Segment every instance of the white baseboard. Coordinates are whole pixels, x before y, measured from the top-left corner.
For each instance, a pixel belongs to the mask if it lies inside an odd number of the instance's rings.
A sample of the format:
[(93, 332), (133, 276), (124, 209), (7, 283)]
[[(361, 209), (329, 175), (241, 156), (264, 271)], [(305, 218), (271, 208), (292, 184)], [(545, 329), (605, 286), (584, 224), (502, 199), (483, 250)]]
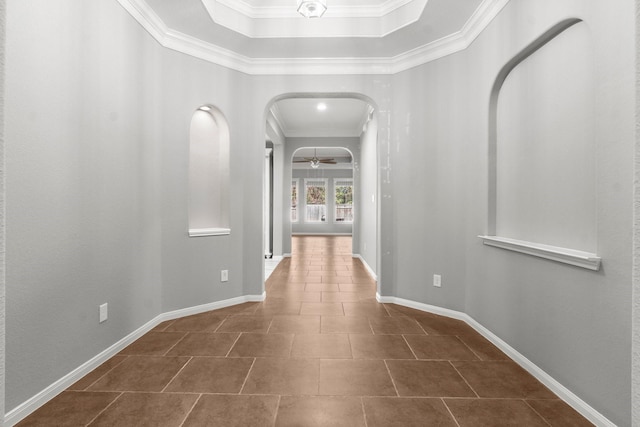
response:
[(97, 355), (18, 406), (4, 415), (4, 426), (11, 427), (15, 425), (39, 408), (119, 352), (162, 322), (240, 304), (247, 302), (260, 302), (265, 300), (266, 292), (261, 295), (251, 295), (243, 296), (163, 313), (159, 315)]
[(378, 280), (377, 275), (374, 271), (360, 254), (353, 254), (352, 257), (355, 258), (359, 259), (363, 264), (365, 268), (375, 281), (377, 281)]
[(561, 399), (594, 424), (599, 427), (615, 427), (617, 426), (540, 368), (466, 313), (430, 305), (400, 298), (382, 296), (377, 292), (376, 297), (377, 301), (381, 303), (391, 303), (427, 312), (452, 318), (464, 321), (492, 343), (547, 387)]

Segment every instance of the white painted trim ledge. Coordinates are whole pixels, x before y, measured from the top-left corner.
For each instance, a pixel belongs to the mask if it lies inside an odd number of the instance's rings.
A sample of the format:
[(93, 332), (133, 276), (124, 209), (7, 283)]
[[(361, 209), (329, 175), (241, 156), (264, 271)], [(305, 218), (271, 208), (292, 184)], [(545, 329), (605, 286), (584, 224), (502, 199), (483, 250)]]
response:
[(262, 302), (266, 297), (266, 291), (261, 295), (247, 295), (163, 313), (146, 323), (71, 372), (58, 380), (37, 394), (10, 411), (4, 417), (4, 426), (11, 427), (15, 425), (83, 377), (162, 322), (244, 303), (249, 302)]
[(495, 236), (477, 236), (484, 241), (482, 242), (486, 245), (508, 250), (538, 257), (579, 267), (595, 271), (600, 269), (602, 259), (595, 254), (571, 249), (512, 239)]
[(230, 235), (231, 229), (229, 228), (207, 228), (205, 229), (189, 229), (188, 231), (189, 237), (198, 237), (213, 236)]
[(594, 424), (599, 427), (616, 427), (616, 425), (595, 409), (589, 405), (568, 389), (504, 341), (482, 325), (466, 313), (404, 299), (401, 298), (382, 296), (378, 292), (376, 296), (377, 302), (395, 304), (434, 314), (452, 318), (463, 321), (473, 328), (497, 347), (513, 360), (547, 387), (561, 399)]

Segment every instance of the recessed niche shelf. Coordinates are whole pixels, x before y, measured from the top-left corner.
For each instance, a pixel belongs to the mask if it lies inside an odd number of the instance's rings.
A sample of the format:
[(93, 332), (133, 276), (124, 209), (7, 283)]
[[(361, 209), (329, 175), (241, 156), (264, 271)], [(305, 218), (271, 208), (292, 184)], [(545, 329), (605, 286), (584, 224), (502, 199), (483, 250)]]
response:
[(477, 236), (483, 240), (483, 243), (486, 245), (517, 252), (571, 265), (595, 271), (599, 271), (601, 264), (601, 258), (595, 254), (566, 248), (552, 246), (496, 236)]
[(190, 237), (197, 237), (214, 236), (229, 235), (231, 231), (229, 228), (208, 228), (206, 229), (189, 229), (188, 232)]

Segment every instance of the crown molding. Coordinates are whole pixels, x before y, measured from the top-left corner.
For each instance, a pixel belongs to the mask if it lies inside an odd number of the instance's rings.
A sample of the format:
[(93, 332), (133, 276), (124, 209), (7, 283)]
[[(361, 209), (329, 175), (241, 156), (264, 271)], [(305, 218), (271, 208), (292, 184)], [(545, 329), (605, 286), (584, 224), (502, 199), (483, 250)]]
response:
[(251, 75), (317, 75), (372, 74), (387, 75), (399, 73), (458, 52), (468, 48), (472, 43), (511, 0), (484, 0), (459, 32), (393, 57), (347, 58), (251, 58), (180, 32), (168, 28), (151, 7), (143, 0), (116, 0), (161, 46), (222, 66)]

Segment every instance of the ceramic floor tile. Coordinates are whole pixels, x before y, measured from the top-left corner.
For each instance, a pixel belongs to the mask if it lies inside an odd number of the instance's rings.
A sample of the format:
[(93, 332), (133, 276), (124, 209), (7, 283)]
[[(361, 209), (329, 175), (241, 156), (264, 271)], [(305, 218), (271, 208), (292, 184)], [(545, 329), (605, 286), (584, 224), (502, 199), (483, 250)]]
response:
[(127, 358), (127, 356), (120, 356), (116, 355), (98, 367), (78, 381), (68, 388), (68, 390), (84, 390), (108, 372)]
[(510, 360), (507, 355), (500, 350), (490, 342), (479, 334), (467, 334), (457, 337), (468, 346), (481, 360)]
[(447, 405), (460, 427), (549, 427), (547, 423), (529, 406), (523, 400), (493, 399), (445, 399), (445, 404)]
[(464, 380), (448, 362), (415, 360), (411, 361), (395, 360), (390, 360), (386, 362), (395, 385), (400, 396), (446, 397), (477, 397), (472, 389), (468, 386)]
[(97, 391), (143, 391), (160, 392), (190, 359), (186, 357), (130, 356), (106, 374), (99, 380), (92, 385), (88, 390)]
[(418, 359), (437, 360), (479, 360), (477, 356), (457, 337), (453, 336), (434, 336), (406, 335), (405, 338), (411, 348)]
[(318, 334), (320, 331), (320, 316), (292, 316), (281, 315), (279, 316), (274, 316), (269, 332), (270, 333), (290, 333), (305, 334), (303, 333)]
[(18, 427), (41, 427), (45, 426), (68, 427), (84, 426), (96, 417), (118, 397), (121, 393), (85, 392), (65, 391), (41, 407), (24, 420), (17, 424)]
[(259, 303), (253, 302), (245, 303), (227, 307), (221, 309), (213, 310), (212, 315), (220, 316), (235, 315), (251, 315), (256, 309)]
[(162, 322), (116, 356), (104, 363), (17, 425), (22, 426), (80, 426), (95, 425), (138, 426), (185, 426), (267, 426), (300, 425), (395, 426), (430, 425), (466, 427), (507, 425), (581, 427), (591, 424), (559, 399), (465, 322), (394, 304), (379, 304), (376, 300), (376, 286), (361, 261), (352, 257), (350, 236), (294, 236), (290, 256), (276, 265), (265, 284), (266, 301), (247, 303)]
[(343, 359), (352, 357), (351, 348), (348, 335), (344, 334), (318, 334), (314, 335), (308, 334), (299, 334), (294, 337), (291, 353), (291, 358), (320, 358), (327, 359), (334, 358)]
[(480, 361), (472, 362), (457, 361), (452, 364), (481, 398), (506, 398), (551, 399), (556, 397), (550, 390), (514, 362), (510, 361)]
[(346, 316), (357, 316), (378, 317), (382, 317), (386, 318), (389, 317), (388, 313), (384, 307), (378, 303), (354, 302), (345, 302), (343, 304), (344, 312)]
[(226, 317), (218, 314), (215, 312), (209, 312), (185, 317), (172, 321), (165, 329), (165, 331), (203, 332), (214, 332)]
[(279, 397), (273, 396), (216, 395), (202, 395), (182, 426), (185, 427), (219, 426), (224, 427), (272, 427), (275, 419)]
[(179, 427), (197, 400), (198, 395), (192, 394), (157, 393), (124, 393), (87, 427), (112, 427), (125, 426), (148, 427)]
[(241, 394), (262, 394), (285, 395), (318, 395), (319, 359), (285, 359), (259, 358), (256, 359), (242, 390)]
[(426, 426), (457, 427), (457, 425), (441, 399), (429, 398), (363, 398), (367, 427), (422, 427)]
[(268, 316), (255, 316), (239, 316), (227, 317), (217, 330), (217, 332), (267, 332), (271, 323), (271, 318)]
[(343, 307), (342, 303), (329, 302), (325, 303), (307, 303), (303, 302), (301, 305), (301, 309), (300, 313), (303, 315), (344, 315)]
[(292, 427), (296, 426), (313, 427), (365, 427), (364, 415), (360, 398), (314, 396), (310, 397), (290, 396), (283, 396), (280, 401), (275, 427)]
[(463, 335), (473, 335), (478, 334), (471, 326), (460, 320), (442, 317), (440, 316), (427, 316), (417, 319), (417, 320), (428, 335), (454, 335), (458, 336)]
[(339, 285), (335, 283), (311, 283), (305, 285), (305, 291), (310, 292), (340, 292)]
[(293, 339), (293, 334), (271, 334), (243, 333), (238, 339), (228, 355), (230, 357), (268, 357), (289, 358), (291, 347)]
[(122, 350), (119, 354), (122, 355), (163, 355), (168, 351), (179, 341), (185, 336), (185, 332), (158, 332), (150, 331)]
[(383, 317), (374, 317), (370, 319), (371, 326), (375, 334), (418, 334), (425, 335), (424, 331), (418, 323), (414, 319), (407, 317), (389, 317), (391, 318)]
[(368, 318), (364, 316), (321, 316), (321, 333), (343, 333), (366, 334), (373, 334), (372, 330), (370, 326)]
[(167, 354), (169, 356), (217, 356), (222, 357), (226, 356), (229, 351), (240, 335), (239, 333), (188, 333), (185, 337), (174, 346)]
[(360, 293), (356, 292), (322, 292), (322, 302), (358, 302), (361, 300)]
[(378, 335), (356, 334), (349, 334), (352, 350), (353, 358), (360, 359), (414, 359), (416, 358), (402, 336), (400, 335)]
[(527, 400), (526, 402), (553, 427), (592, 427), (593, 424), (580, 415), (580, 414), (563, 401), (557, 400)]
[(374, 396), (397, 396), (396, 392), (386, 367), (383, 360), (320, 360), (320, 395), (329, 395)]
[(254, 359), (248, 358), (225, 358), (203, 357), (194, 357), (187, 364), (169, 384), (164, 391), (169, 392), (210, 393), (239, 393), (253, 363)]

